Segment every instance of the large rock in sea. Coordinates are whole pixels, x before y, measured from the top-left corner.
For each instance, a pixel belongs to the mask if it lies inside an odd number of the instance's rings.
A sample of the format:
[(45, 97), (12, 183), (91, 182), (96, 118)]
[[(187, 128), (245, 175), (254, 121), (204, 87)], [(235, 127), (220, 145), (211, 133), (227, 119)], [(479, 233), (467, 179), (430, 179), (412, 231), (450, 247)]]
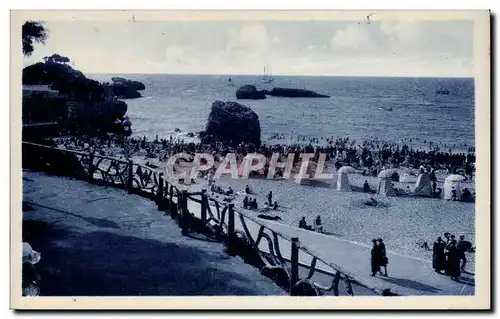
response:
[(257, 114), (247, 106), (234, 102), (214, 101), (206, 125), (206, 131), (201, 133), (200, 137), (205, 141), (214, 139), (220, 141), (231, 144), (237, 144), (242, 142), (251, 143), (260, 147), (261, 141), (261, 134), (259, 118)]
[(24, 122), (58, 122), (68, 130), (84, 128), (90, 132), (105, 132), (120, 131), (115, 122), (123, 119), (127, 111), (127, 104), (114, 96), (140, 97), (140, 93), (135, 90), (126, 88), (107, 86), (88, 78), (81, 72), (64, 63), (46, 62), (28, 66), (23, 69), (23, 85), (22, 114)]
[(239, 99), (266, 99), (266, 91), (258, 91), (254, 85), (245, 85), (241, 87), (236, 91), (236, 98)]
[(120, 84), (131, 87), (132, 88), (138, 91), (140, 90), (144, 90), (145, 89), (145, 85), (141, 82), (139, 81), (129, 80), (124, 78), (118, 77), (112, 77), (111, 79), (114, 84)]
[(88, 80), (83, 73), (74, 69), (69, 65), (60, 63), (40, 62), (26, 67), (22, 70), (22, 84), (27, 85), (47, 85), (59, 82), (63, 82), (67, 83), (72, 82), (83, 82)]
[(288, 97), (298, 97), (319, 98), (329, 98), (330, 96), (317, 93), (312, 91), (301, 89), (288, 88), (284, 88), (276, 87), (278, 88), (274, 88), (270, 91), (266, 93), (271, 96)]

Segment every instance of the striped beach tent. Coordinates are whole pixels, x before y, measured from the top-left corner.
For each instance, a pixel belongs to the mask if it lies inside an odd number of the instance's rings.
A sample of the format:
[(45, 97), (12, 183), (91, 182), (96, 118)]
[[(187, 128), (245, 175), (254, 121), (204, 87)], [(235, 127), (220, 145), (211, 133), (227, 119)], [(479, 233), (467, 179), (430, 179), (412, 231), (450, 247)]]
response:
[(342, 166), (337, 172), (337, 181), (336, 185), (337, 185), (336, 189), (339, 191), (351, 191), (351, 186), (348, 179), (348, 174), (351, 173), (355, 172), (354, 168), (350, 166)]

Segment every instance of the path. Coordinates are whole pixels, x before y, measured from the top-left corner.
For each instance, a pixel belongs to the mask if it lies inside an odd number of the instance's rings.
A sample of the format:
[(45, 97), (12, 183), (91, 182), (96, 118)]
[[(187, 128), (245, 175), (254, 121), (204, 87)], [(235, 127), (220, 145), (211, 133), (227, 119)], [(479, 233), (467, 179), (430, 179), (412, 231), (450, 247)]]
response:
[(47, 296), (127, 296), (154, 295), (158, 296), (177, 295), (287, 295), (275, 283), (260, 274), (259, 270), (243, 262), (240, 258), (227, 255), (222, 244), (182, 236), (179, 228), (171, 218), (158, 211), (154, 202), (136, 195), (128, 195), (126, 191), (89, 184), (85, 182), (33, 172), (23, 171), (23, 193), (25, 202), (23, 209), (23, 240), (28, 241), (35, 250), (41, 252), (42, 259), (38, 265), (41, 277), (41, 294)]
[[(389, 277), (370, 277), (370, 247), (365, 245), (332, 236), (304, 230), (277, 222), (262, 219), (243, 213), (247, 220), (247, 226), (254, 239), (256, 238), (260, 227), (257, 223), (264, 225), (280, 235), (280, 247), (282, 255), (286, 258), (290, 258), (290, 245), (289, 238), (298, 237), (301, 246), (306, 248), (310, 252), (327, 263), (318, 263), (318, 268), (332, 272), (332, 268), (329, 264), (346, 273), (356, 280), (379, 291), (388, 288), (396, 294), (409, 296), (420, 295), (469, 295), (474, 294), (474, 275), (463, 274), (459, 282), (454, 282), (447, 276), (435, 273), (430, 261), (419, 259), (390, 252), (390, 246), (388, 253), (389, 262), (388, 271)], [(312, 256), (300, 250), (299, 261), (305, 264), (310, 264)], [(189, 201), (188, 206), (191, 213), (199, 214), (201, 205)], [(235, 228), (243, 230), (238, 217), (235, 216)], [(258, 247), (267, 252), (266, 243), (262, 242)], [(215, 207), (211, 210), (215, 212)]]

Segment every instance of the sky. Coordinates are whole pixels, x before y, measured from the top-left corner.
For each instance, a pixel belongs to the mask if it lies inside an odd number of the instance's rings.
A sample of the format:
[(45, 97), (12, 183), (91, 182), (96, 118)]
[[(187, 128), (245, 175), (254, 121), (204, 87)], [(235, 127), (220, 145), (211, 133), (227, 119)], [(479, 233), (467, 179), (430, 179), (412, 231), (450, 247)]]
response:
[(85, 73), (158, 73), (181, 74), (262, 74), (264, 65), (268, 64), (273, 75), (387, 76), (473, 77), (473, 22), (465, 20), (433, 21), (418, 20), (358, 21), (132, 21), (71, 21), (46, 21), (49, 36), (45, 45), (38, 43), (32, 56), (24, 59), (24, 65), (32, 64), (51, 54), (56, 53), (69, 57), (76, 68)]

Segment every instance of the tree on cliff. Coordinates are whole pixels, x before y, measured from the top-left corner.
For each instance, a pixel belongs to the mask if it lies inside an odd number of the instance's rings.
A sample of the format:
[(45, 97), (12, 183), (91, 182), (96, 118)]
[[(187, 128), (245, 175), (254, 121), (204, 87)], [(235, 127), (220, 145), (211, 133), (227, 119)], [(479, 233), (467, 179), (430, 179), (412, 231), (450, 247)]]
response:
[(42, 59), (46, 62), (44, 63), (57, 63), (66, 64), (70, 62), (70, 60), (68, 57), (62, 56), (56, 53), (50, 56), (45, 57)]
[(26, 21), (22, 27), (22, 48), (24, 56), (30, 56), (34, 50), (34, 43), (40, 43), (44, 44), (48, 36), (48, 32), (44, 25), (44, 21)]

